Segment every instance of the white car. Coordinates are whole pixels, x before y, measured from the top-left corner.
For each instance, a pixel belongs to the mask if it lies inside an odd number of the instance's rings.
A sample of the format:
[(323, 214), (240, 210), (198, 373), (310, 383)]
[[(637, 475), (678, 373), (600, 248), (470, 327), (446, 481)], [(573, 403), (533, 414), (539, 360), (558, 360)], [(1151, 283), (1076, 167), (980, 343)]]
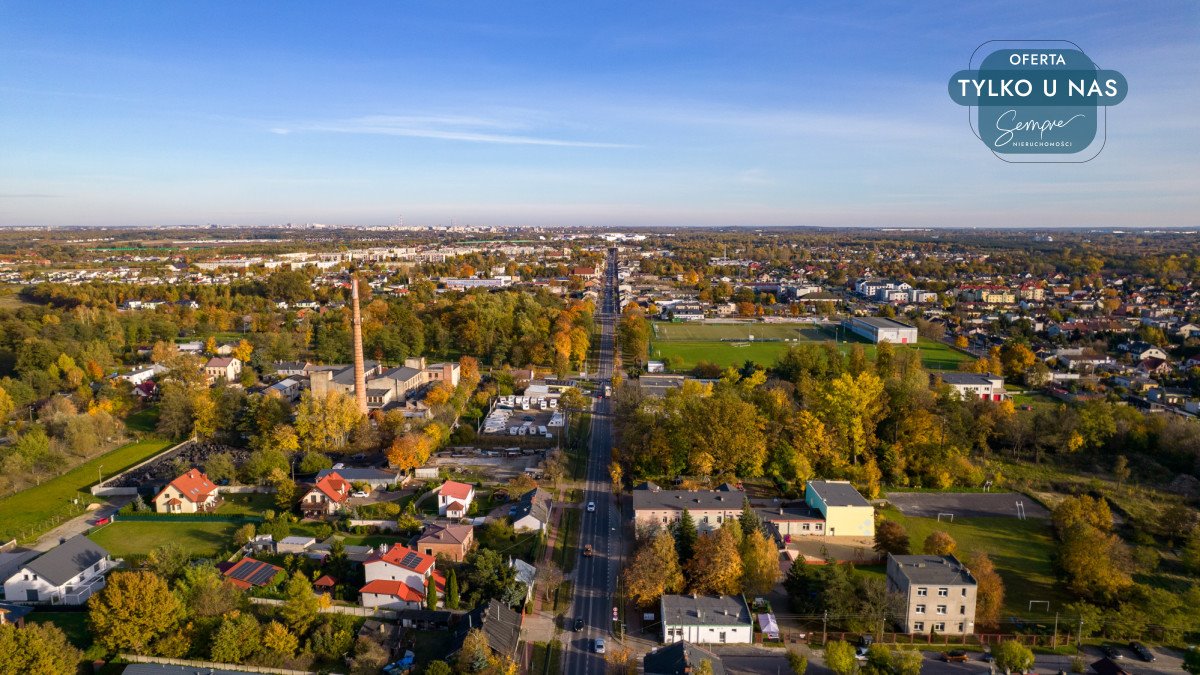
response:
[(351, 494), (351, 497), (358, 498), (365, 498), (370, 497), (368, 493), (364, 491), (356, 491)]
[(605, 654), (605, 642), (603, 638), (596, 638), (593, 643), (593, 651), (598, 654)]
[(588, 502), (586, 508), (588, 512), (595, 512), (596, 508), (595, 502)]

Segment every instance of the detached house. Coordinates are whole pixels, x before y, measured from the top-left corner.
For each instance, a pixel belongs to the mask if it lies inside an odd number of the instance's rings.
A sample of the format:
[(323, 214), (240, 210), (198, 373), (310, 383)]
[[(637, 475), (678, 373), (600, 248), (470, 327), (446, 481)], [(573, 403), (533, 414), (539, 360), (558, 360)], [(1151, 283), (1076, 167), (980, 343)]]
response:
[(514, 529), (520, 531), (540, 530), (545, 532), (550, 521), (552, 509), (552, 497), (550, 493), (540, 488), (536, 488), (521, 496), (518, 502), (510, 511)]
[(5, 596), (9, 602), (83, 605), (91, 595), (105, 586), (104, 574), (120, 562), (112, 559), (106, 549), (81, 535), (72, 538), (31, 561), (4, 582)]
[(475, 496), (474, 486), (453, 481), (447, 481), (438, 488), (438, 514), (450, 518), (461, 518), (465, 517)]
[(368, 559), (364, 566), (366, 585), (360, 589), (361, 603), (364, 607), (382, 607), (390, 609), (418, 609), (424, 605), (428, 579), (433, 578), (440, 596), (444, 593), (445, 579), (435, 571), (435, 557), (411, 549), (397, 546), (377, 554)]
[(474, 543), (474, 528), (469, 525), (453, 524), (430, 524), (425, 527), (417, 542), (417, 549), (426, 555), (431, 556), (444, 555), (456, 562), (461, 562)]
[(156, 512), (163, 513), (193, 513), (214, 511), (221, 502), (218, 492), (219, 488), (204, 473), (193, 467), (187, 472), (174, 479), (154, 497), (153, 502)]
[(351, 493), (351, 484), (335, 471), (327, 474), (316, 482), (312, 488), (304, 495), (301, 501), (301, 509), (305, 517), (319, 518), (334, 514), (342, 508)]
[(888, 590), (903, 597), (905, 607), (901, 623), (903, 633), (926, 633), (935, 632), (942, 635), (965, 635), (974, 633), (977, 584), (970, 571), (953, 556), (913, 555), (887, 555), (887, 580)]
[(220, 378), (224, 378), (227, 382), (235, 382), (242, 372), (242, 364), (240, 360), (234, 357), (215, 357), (209, 359), (204, 366), (204, 371), (210, 380), (215, 381)]

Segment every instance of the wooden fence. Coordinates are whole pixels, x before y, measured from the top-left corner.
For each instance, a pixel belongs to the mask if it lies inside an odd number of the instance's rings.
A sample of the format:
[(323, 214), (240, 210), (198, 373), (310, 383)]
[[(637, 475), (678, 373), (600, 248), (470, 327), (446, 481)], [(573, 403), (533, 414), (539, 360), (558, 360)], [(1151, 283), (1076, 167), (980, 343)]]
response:
[(119, 654), (120, 658), (131, 663), (149, 663), (173, 665), (209, 669), (220, 669), (237, 672), (260, 673), (276, 675), (319, 675), (314, 671), (307, 671), (267, 667), (243, 664), (234, 664), (203, 661), (146, 656), (134, 654)]

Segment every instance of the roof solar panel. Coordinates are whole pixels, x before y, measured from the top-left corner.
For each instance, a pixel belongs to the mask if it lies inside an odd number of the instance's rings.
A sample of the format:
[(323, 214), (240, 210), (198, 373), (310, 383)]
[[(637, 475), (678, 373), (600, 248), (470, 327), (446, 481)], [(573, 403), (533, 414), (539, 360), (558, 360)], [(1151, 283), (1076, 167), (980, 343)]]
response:
[(264, 564), (258, 568), (250, 579), (250, 583), (257, 585), (266, 585), (274, 577), (275, 571), (269, 564)]
[(246, 581), (255, 568), (255, 565), (248, 563), (241, 563), (231, 570), (230, 575), (232, 577), (239, 580)]
[(417, 568), (423, 558), (418, 554), (414, 552), (408, 552), (401, 561), (401, 565), (408, 568), (413, 569)]

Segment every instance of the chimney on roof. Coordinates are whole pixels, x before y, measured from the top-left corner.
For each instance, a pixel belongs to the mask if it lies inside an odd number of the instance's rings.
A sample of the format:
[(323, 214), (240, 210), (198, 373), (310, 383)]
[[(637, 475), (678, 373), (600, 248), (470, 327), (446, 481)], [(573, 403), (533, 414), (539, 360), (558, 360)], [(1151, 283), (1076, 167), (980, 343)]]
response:
[(351, 280), (353, 345), (354, 365), (355, 399), (359, 413), (365, 416), (368, 412), (362, 333), (362, 326), (357, 275), (353, 274)]

